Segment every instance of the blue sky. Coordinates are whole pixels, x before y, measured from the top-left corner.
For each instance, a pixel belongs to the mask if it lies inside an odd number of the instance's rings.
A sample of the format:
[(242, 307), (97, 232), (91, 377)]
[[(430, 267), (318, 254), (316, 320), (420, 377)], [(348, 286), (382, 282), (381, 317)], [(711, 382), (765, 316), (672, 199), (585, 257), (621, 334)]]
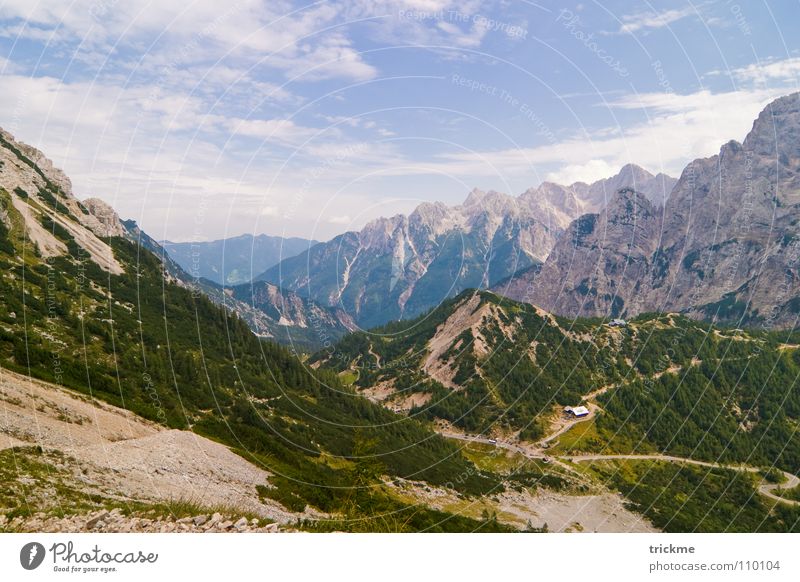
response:
[(75, 0), (71, 2), (0, 0), (1, 127), (41, 149), (71, 176), (77, 197), (98, 196), (113, 204), (124, 218), (135, 218), (153, 237), (177, 240), (211, 239), (251, 232), (326, 239), (376, 217), (409, 211), (426, 199), (458, 204), (474, 186), (517, 194), (545, 180), (567, 183), (605, 178), (629, 162), (677, 176), (691, 159), (715, 154), (728, 139), (742, 140), (759, 110), (774, 97), (798, 90), (800, 74), (800, 2), (566, 2), (410, 0), (357, 0), (310, 3), (238, 1)]

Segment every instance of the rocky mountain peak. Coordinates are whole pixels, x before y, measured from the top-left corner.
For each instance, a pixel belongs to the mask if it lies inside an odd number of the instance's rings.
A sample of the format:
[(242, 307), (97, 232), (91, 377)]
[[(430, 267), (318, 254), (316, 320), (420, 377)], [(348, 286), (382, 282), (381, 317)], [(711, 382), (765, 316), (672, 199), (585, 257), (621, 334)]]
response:
[(469, 193), (463, 204), (464, 207), (474, 206), (472, 205), (480, 204), (483, 199), (487, 194), (485, 191), (481, 190), (476, 187)]
[(777, 99), (767, 105), (759, 115), (744, 142), (743, 147), (747, 150), (759, 155), (772, 156), (779, 154), (787, 160), (780, 160), (784, 163), (790, 159), (796, 160), (800, 155), (800, 141), (797, 137), (800, 133), (800, 91)]

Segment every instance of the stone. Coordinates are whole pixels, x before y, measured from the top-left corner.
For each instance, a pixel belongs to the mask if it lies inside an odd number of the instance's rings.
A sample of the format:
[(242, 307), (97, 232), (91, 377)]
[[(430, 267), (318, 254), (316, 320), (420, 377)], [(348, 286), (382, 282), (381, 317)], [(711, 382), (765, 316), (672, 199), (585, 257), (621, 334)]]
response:
[(104, 511), (94, 517), (90, 519), (86, 522), (86, 529), (94, 529), (100, 527), (105, 524), (103, 520), (110, 514)]

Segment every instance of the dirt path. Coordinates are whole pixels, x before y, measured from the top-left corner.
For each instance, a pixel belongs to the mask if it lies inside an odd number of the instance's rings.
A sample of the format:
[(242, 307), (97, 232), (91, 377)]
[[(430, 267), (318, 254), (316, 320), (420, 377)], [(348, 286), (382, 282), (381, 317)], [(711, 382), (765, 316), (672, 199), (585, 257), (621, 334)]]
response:
[[(647, 460), (689, 464), (702, 467), (724, 469), (752, 473), (757, 473), (763, 469), (757, 467), (742, 465), (731, 465), (691, 459), (669, 455), (651, 454), (584, 455), (563, 455), (548, 457), (543, 450), (537, 448), (484, 437), (448, 431), (441, 431), (442, 436), (463, 441), (489, 445), (520, 454), (532, 460), (545, 461), (551, 462), (574, 473), (568, 462), (578, 463), (583, 462), (625, 460)], [(768, 483), (764, 480), (758, 487), (758, 493), (776, 501), (795, 506), (800, 506), (800, 501), (788, 499), (777, 495), (774, 491), (783, 490), (790, 490), (800, 486), (800, 477), (785, 471), (781, 471), (785, 481), (781, 483)], [(548, 442), (577, 423), (572, 423), (561, 432), (551, 435), (538, 443)]]
[[(649, 454), (651, 455), (621, 454), (619, 455), (595, 455), (559, 456), (560, 459), (577, 463), (582, 462), (625, 460), (647, 460), (688, 464), (710, 468), (726, 469), (742, 472), (757, 473), (763, 469), (744, 465), (731, 465), (697, 460), (667, 455)], [(800, 478), (785, 471), (781, 471), (786, 481), (782, 483), (770, 483), (762, 482), (758, 487), (759, 493), (776, 501), (800, 507), (800, 501), (791, 500), (778, 496), (773, 492), (779, 489), (792, 489), (800, 484)]]

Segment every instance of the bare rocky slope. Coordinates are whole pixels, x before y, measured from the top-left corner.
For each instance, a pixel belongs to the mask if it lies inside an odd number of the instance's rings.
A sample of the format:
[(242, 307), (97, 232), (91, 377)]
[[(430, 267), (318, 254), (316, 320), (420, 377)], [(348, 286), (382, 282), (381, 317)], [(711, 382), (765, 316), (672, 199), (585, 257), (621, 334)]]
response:
[[(8, 520), (0, 506), (6, 527), (19, 530), (48, 531), (178, 531), (187, 530), (216, 531), (228, 529), (243, 531), (273, 523), (286, 524), (302, 517), (287, 510), (276, 502), (259, 498), (257, 486), (268, 486), (269, 473), (232, 452), (225, 446), (188, 431), (170, 430), (125, 410), (51, 384), (33, 380), (0, 368), (0, 450), (16, 456), (17, 462), (4, 453), (0, 470), (17, 474), (15, 481), (3, 481), (8, 494), (19, 489), (27, 504), (38, 507), (33, 514)], [(215, 519), (212, 525), (206, 518), (220, 507), (228, 517)], [(196, 515), (175, 515), (169, 507), (177, 511), (195, 510)], [(255, 516), (256, 523), (250, 517), (233, 529), (243, 514)], [(0, 505), (13, 502), (2, 495)], [(148, 510), (159, 506), (158, 516)]]

